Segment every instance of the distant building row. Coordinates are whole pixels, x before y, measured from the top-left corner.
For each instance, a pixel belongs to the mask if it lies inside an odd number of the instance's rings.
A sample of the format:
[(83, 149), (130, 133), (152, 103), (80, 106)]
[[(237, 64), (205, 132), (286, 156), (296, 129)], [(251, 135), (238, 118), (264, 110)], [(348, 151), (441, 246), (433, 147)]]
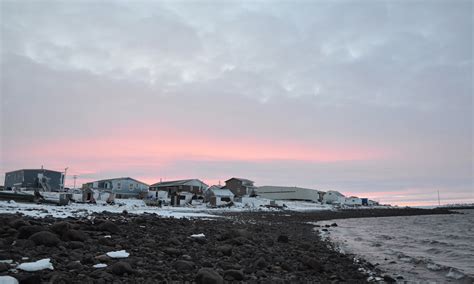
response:
[[(273, 186), (266, 186), (256, 187), (252, 180), (234, 177), (226, 180), (224, 186), (209, 186), (198, 179), (190, 179), (170, 181), (163, 181), (150, 185), (129, 177), (121, 177), (119, 178), (105, 179), (83, 184), (82, 191), (91, 190), (113, 194), (117, 198), (135, 198), (157, 200), (171, 200), (171, 205), (181, 205), (189, 202), (193, 199), (201, 199), (214, 205), (218, 205), (245, 196), (260, 196), (264, 198), (275, 200), (301, 200), (326, 203), (326, 204), (365, 205), (372, 205), (377, 203), (366, 198), (347, 197), (336, 191), (320, 191), (313, 189), (297, 187)], [(43, 169), (25, 169), (5, 173), (5, 189), (26, 188), (41, 188), (47, 191), (60, 191), (64, 186), (64, 175), (60, 172)]]

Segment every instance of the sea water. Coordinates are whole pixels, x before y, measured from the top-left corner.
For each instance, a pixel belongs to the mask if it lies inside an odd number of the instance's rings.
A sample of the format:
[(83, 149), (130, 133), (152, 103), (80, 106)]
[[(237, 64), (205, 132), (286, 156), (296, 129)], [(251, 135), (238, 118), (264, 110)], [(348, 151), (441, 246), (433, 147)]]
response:
[(353, 254), (370, 262), (394, 278), (399, 278), (398, 282), (441, 283), (474, 283), (474, 210), (458, 210), (461, 214), (368, 218), (347, 219), (328, 221), (317, 223), (323, 225), (336, 222), (339, 227), (331, 227), (327, 233), (323, 232), (343, 253)]

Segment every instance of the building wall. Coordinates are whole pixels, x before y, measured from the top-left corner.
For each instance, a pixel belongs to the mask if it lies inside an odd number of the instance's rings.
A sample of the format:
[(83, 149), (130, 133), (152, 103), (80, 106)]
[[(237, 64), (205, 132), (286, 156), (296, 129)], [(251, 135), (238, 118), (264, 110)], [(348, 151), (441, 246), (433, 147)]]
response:
[(316, 201), (314, 202), (320, 201), (319, 191), (311, 189), (306, 188), (292, 187), (270, 186), (263, 186), (257, 188), (257, 194), (262, 197), (275, 200), (301, 200)]
[(336, 191), (328, 191), (324, 194), (323, 201), (324, 202), (328, 204), (343, 204), (345, 201), (345, 196), (340, 193)]
[(117, 195), (117, 198), (125, 198), (132, 197), (136, 198), (138, 197), (142, 197), (146, 198), (149, 186), (146, 184), (127, 178), (122, 178), (118, 179), (114, 179), (97, 181), (87, 184), (92, 186), (92, 188), (102, 190), (110, 190)]
[(49, 184), (52, 190), (60, 190), (62, 183), (62, 173), (56, 171), (37, 169), (27, 169), (25, 170), (19, 170), (5, 173), (5, 187), (13, 188), (16, 184), (20, 184), (19, 186), (23, 188), (40, 188), (41, 186), (38, 182), (38, 174), (42, 174), (44, 176), (49, 178)]
[(194, 194), (201, 195), (202, 195), (204, 191), (207, 187), (206, 185), (196, 180), (197, 181), (191, 181), (187, 183), (182, 185), (164, 186), (154, 186), (149, 188), (152, 190), (160, 190), (166, 191), (170, 194), (178, 192), (190, 192)]
[(237, 179), (231, 179), (227, 181), (226, 182), (225, 188), (229, 189), (235, 196), (239, 197), (243, 196), (247, 194), (247, 187), (242, 185), (242, 181), (241, 181)]

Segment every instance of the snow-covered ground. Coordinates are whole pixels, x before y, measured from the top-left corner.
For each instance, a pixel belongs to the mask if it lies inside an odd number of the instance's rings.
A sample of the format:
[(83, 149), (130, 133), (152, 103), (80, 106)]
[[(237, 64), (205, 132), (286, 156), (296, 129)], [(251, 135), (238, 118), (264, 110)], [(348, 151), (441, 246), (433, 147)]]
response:
[[(270, 211), (279, 209), (263, 207), (270, 204), (270, 199), (258, 198), (242, 198), (242, 202), (235, 202), (233, 207), (219, 208), (208, 208), (205, 203), (186, 207), (177, 207), (165, 206), (161, 208), (152, 206), (147, 206), (142, 200), (126, 199), (116, 199), (116, 205), (109, 205), (104, 203), (94, 204), (90, 204), (72, 203), (66, 206), (60, 206), (44, 204), (23, 203), (11, 201), (0, 201), (0, 213), (7, 213), (11, 214), (20, 213), (29, 216), (42, 218), (48, 216), (59, 218), (65, 218), (70, 216), (79, 217), (85, 217), (93, 213), (109, 212), (114, 213), (121, 213), (125, 210), (131, 214), (135, 214), (154, 213), (162, 217), (189, 218), (197, 217), (204, 218), (217, 218), (219, 213), (228, 212), (259, 211)], [(286, 210), (297, 211), (333, 210), (333, 206), (301, 201), (276, 201), (274, 205), (283, 206)]]

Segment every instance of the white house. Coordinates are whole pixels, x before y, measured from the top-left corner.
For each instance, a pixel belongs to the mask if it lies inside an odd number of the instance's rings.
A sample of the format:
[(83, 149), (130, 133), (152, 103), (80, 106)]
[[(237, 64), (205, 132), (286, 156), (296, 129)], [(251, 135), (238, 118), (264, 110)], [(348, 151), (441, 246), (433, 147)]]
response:
[(362, 204), (362, 199), (354, 196), (349, 197), (345, 198), (344, 204), (346, 205), (355, 206), (361, 206)]
[(323, 203), (330, 204), (344, 204), (345, 202), (345, 196), (339, 192), (337, 191), (328, 191), (324, 194), (323, 199)]
[(110, 191), (115, 194), (115, 198), (143, 198), (147, 196), (149, 185), (135, 179), (128, 177), (119, 177), (121, 178), (116, 178), (100, 180), (88, 183), (84, 185), (84, 188), (89, 188), (94, 190), (105, 191)]
[(256, 189), (256, 194), (264, 198), (275, 200), (297, 200), (312, 201), (316, 202), (321, 200), (322, 192), (314, 189), (296, 187), (276, 186), (261, 186)]
[(210, 187), (205, 191), (204, 195), (204, 199), (206, 202), (210, 202), (211, 205), (219, 206), (220, 205), (226, 204), (230, 202), (233, 202), (234, 200), (235, 195), (233, 194), (231, 190), (222, 188), (219, 187), (214, 185)]

